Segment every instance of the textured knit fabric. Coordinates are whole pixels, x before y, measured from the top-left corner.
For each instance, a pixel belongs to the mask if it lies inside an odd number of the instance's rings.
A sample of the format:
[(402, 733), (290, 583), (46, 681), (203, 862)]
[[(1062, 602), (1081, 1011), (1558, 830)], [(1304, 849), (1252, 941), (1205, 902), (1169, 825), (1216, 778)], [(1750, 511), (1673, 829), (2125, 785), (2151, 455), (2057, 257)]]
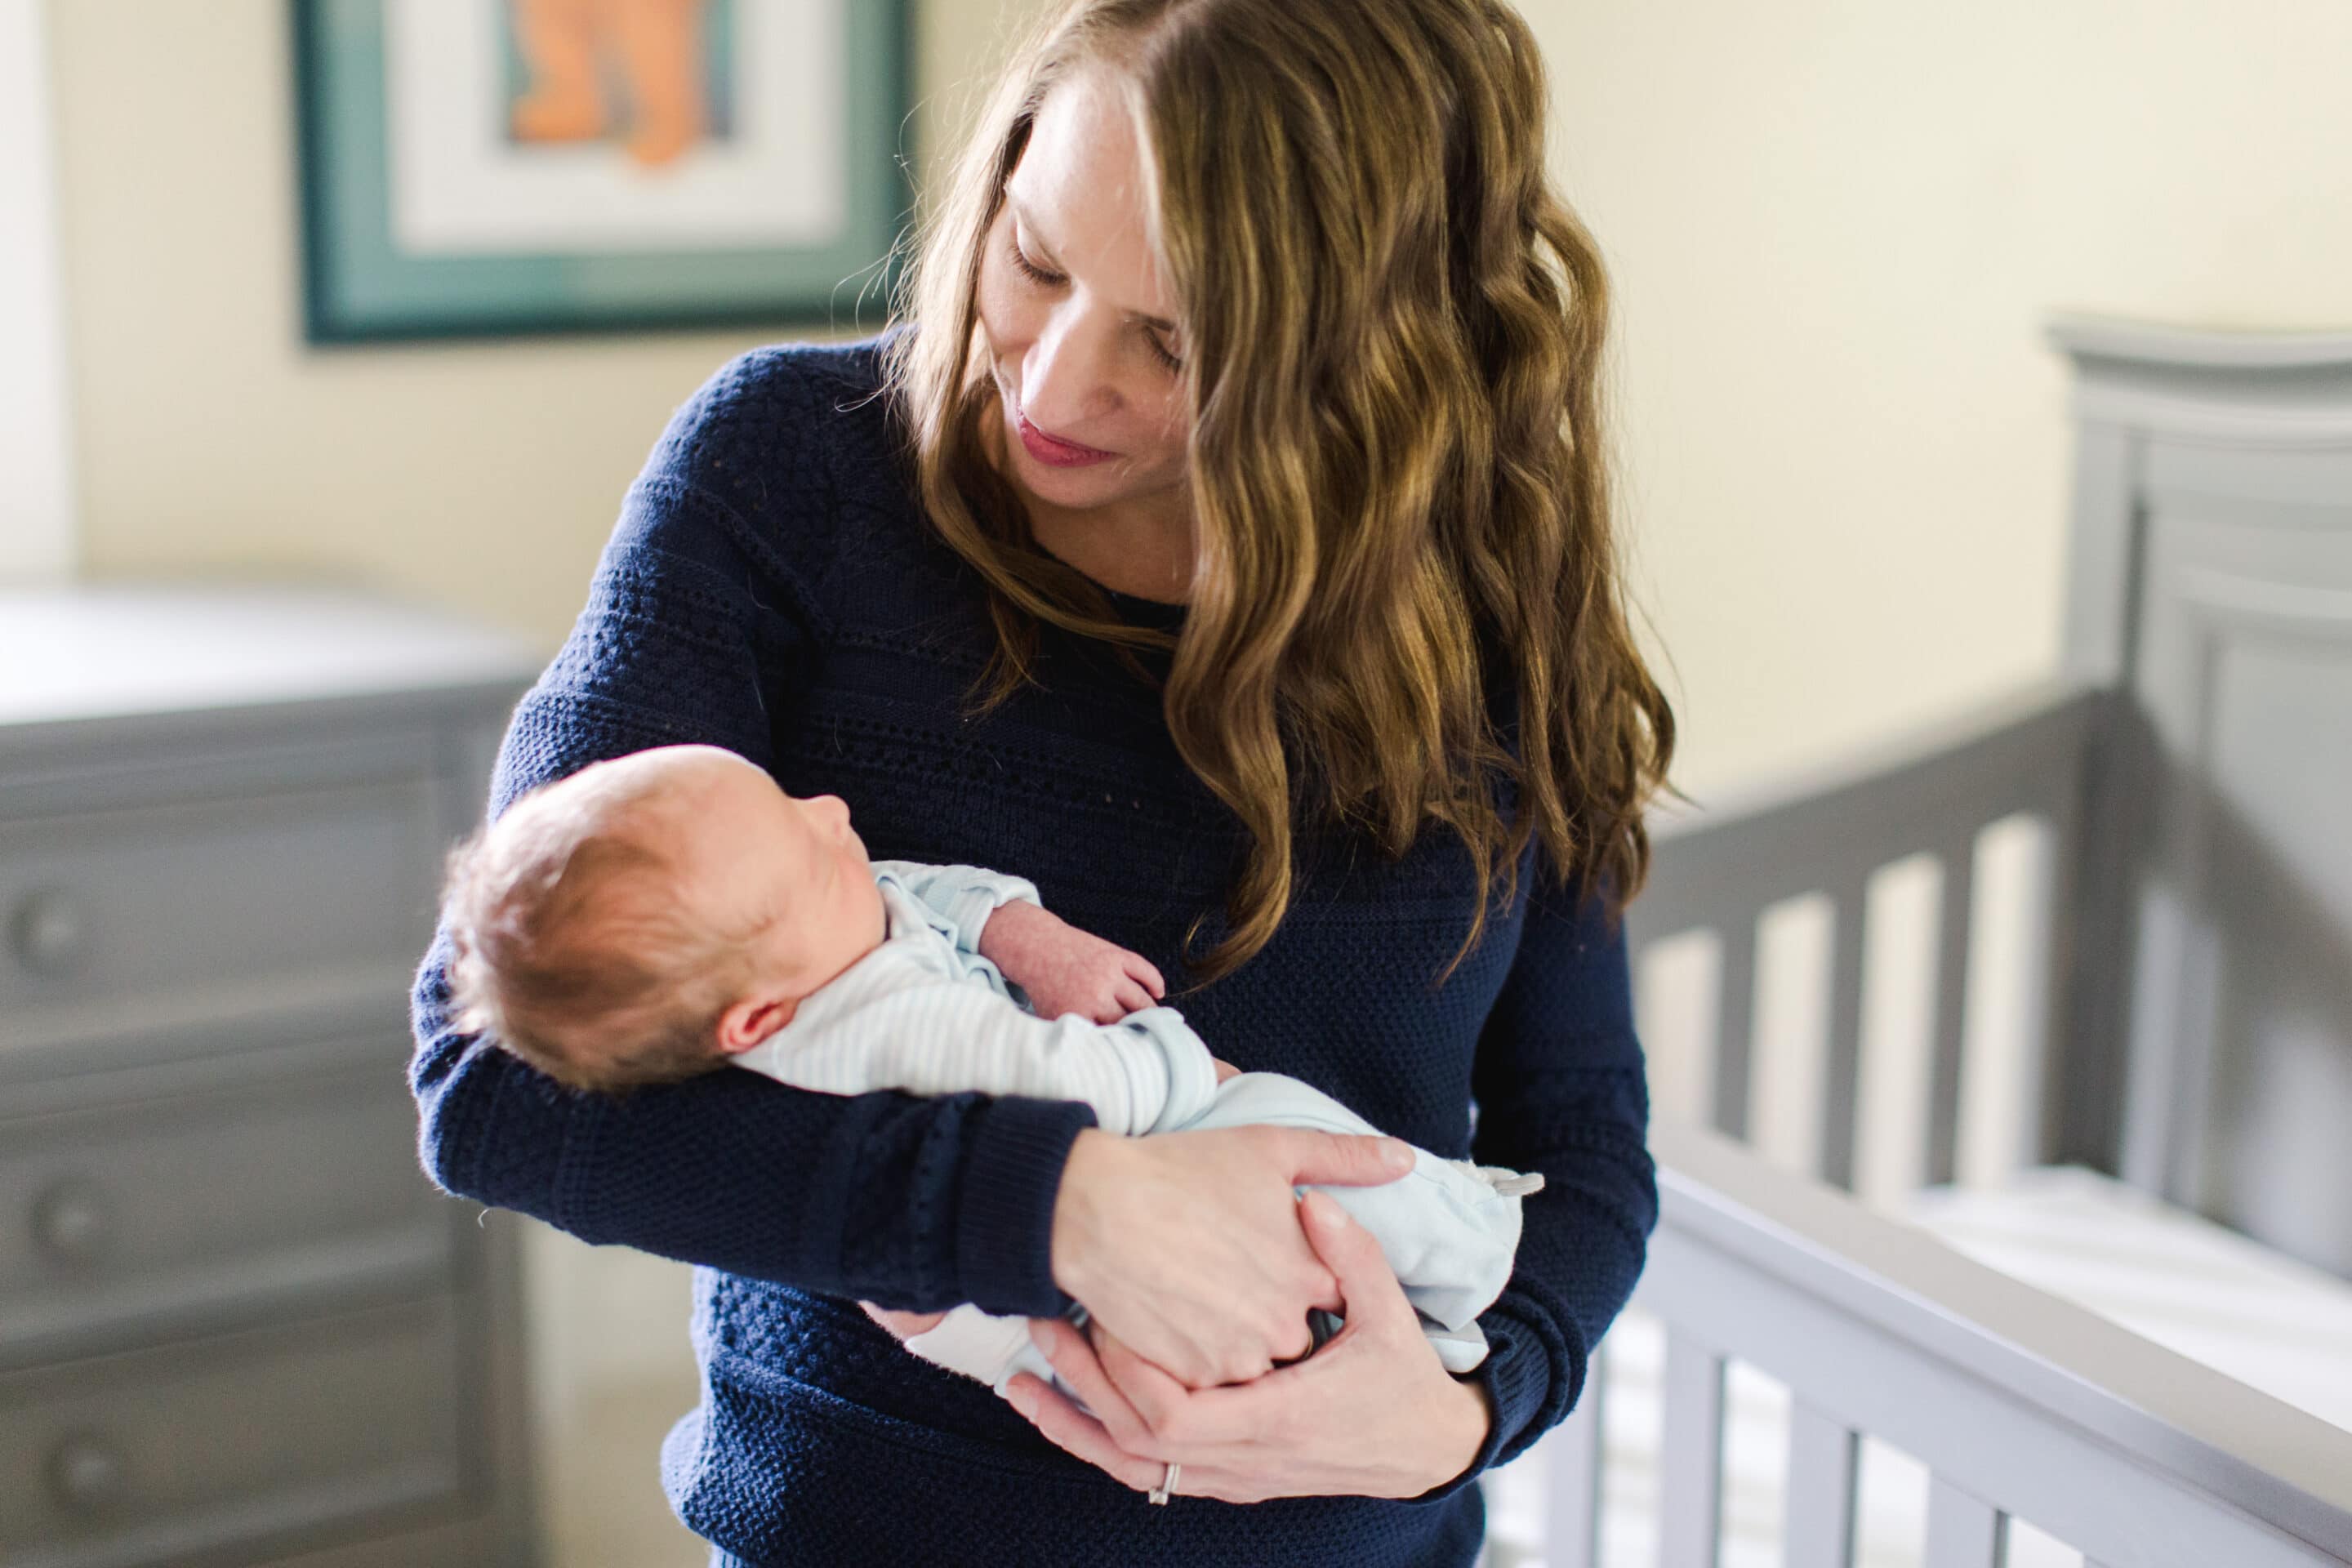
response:
[[(1017, 868), (1066, 919), (1150, 959), (1193, 1025), (1230, 1061), (1312, 1082), (1379, 1127), (1438, 1153), (1538, 1173), (1510, 1287), (1479, 1321), (1494, 1349), (1479, 1373), (1497, 1415), (1470, 1470), (1412, 1500), (1306, 1496), (1241, 1506), (1179, 1495), (1164, 1508), (1057, 1449), (986, 1388), (915, 1358), (855, 1305), (1053, 1315), (1072, 1305), (1050, 1274), (1050, 1217), (1068, 1145), (1093, 1118), (1079, 1103), (977, 1095), (831, 1097), (730, 1071), (614, 1099), (573, 1094), (450, 1022), (446, 931), (425, 954), (415, 992), (413, 1080), (425, 1166), (447, 1191), (536, 1215), (591, 1242), (622, 1244), (695, 1263), (690, 1334), (703, 1372), (702, 1400), (665, 1445), (663, 1479), (682, 1519), (709, 1539), (757, 1563), (1467, 1565), (1484, 1531), (1476, 1470), (1514, 1456), (1565, 1414), (1583, 1384), (1590, 1352), (1632, 1290), (1656, 1209), (1622, 938), (1592, 900), (1562, 894), (1531, 841), (1510, 907), (1496, 899), (1480, 945), (1438, 985), (1474, 915), (1473, 869), (1458, 837), (1434, 827), (1393, 862), (1347, 828), (1301, 824), (1295, 898), (1275, 938), (1238, 972), (1194, 991), (1178, 953), (1188, 923), (1205, 911), (1199, 944), (1223, 936), (1223, 899), (1249, 847), (1245, 829), (1182, 763), (1152, 691), (1098, 644), (1044, 627), (1033, 686), (981, 720), (962, 717), (993, 644), (981, 580), (933, 535), (916, 501), (868, 342), (763, 348), (730, 362), (677, 412), (626, 498), (572, 635), (515, 711), (491, 781), (490, 810), (593, 761), (672, 742), (727, 745), (802, 795), (835, 792), (856, 802), (862, 837), (878, 856)], [(1129, 619), (1173, 627), (1182, 609), (1118, 596)]]
[[(1218, 1088), (1212, 1053), (1175, 1008), (1155, 1005), (1106, 1025), (1074, 1013), (1049, 1021), (1024, 1009), (995, 966), (941, 913), (910, 894), (893, 870), (877, 868), (887, 927), (884, 941), (802, 1000), (784, 1026), (734, 1059), (737, 1066), (801, 1089), (851, 1095), (887, 1088), (931, 1096), (965, 1090), (1086, 1102), (1103, 1129), (1126, 1136), (1174, 1129), (1200, 1116)], [(969, 898), (964, 878), (934, 881)]]

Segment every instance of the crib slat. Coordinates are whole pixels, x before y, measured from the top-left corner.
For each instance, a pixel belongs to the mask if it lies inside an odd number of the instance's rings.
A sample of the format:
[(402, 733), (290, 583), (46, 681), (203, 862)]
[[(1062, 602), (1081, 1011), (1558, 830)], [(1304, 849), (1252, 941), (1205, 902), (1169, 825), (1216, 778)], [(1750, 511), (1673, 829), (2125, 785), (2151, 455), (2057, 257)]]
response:
[(1740, 910), (1726, 920), (1720, 929), (1721, 946), (1717, 979), (1712, 1117), (1715, 1128), (1729, 1136), (1745, 1140), (1748, 1135), (1753, 1049), (1753, 1009), (1758, 920), (1752, 911)]
[(1851, 1568), (1859, 1443), (1856, 1434), (1799, 1397), (1791, 1401), (1785, 1520), (1784, 1568)]
[[(2074, 812), (2070, 802), (2036, 821), (2030, 842), (2029, 875), (2015, 941), (2024, 958), (2016, 981), (2021, 994), (2043, 999), (2015, 1023), (2014, 1058), (2026, 1067), (2020, 1102), (2011, 1113), (2022, 1136), (2012, 1141), (1999, 1176), (2007, 1177), (2017, 1163), (2076, 1163), (2084, 1157), (2074, 1151), (2095, 1147), (2112, 1150), (2113, 1144), (2083, 1142), (2084, 1118), (2101, 1125), (2105, 1112), (2084, 1102), (2103, 1100), (2105, 1077), (2084, 1078), (2087, 1051), (2052, 1051), (2050, 1031), (2059, 1016), (2053, 1009), (2067, 1005), (2053, 983), (2053, 955), (2096, 927), (2072, 929), (2062, 942), (2056, 930), (2061, 908), (2071, 908), (2077, 871), (2070, 858)], [(2061, 1068), (2068, 1075), (2063, 1093), (2052, 1081), (2053, 1070)], [(2057, 1119), (2045, 1115), (2045, 1109), (2055, 1109)]]
[(1938, 928), (1934, 1027), (1930, 1072), (1925, 1181), (1932, 1184), (1949, 1184), (1956, 1176), (1964, 1009), (1967, 991), (1975, 850), (1973, 833), (1943, 848), (1940, 855), (1943, 870)]
[(1547, 1440), (1546, 1505), (1542, 1561), (1550, 1568), (1593, 1568), (1598, 1553), (1602, 1421), (1607, 1385), (1604, 1356), (1596, 1351), (1589, 1363), (1586, 1381), (1573, 1409)]
[(1664, 1373), (1661, 1469), (1660, 1568), (1716, 1568), (1720, 1511), (1725, 1377), (1723, 1358), (1686, 1334), (1669, 1328)]
[(1930, 1479), (1925, 1560), (1926, 1568), (2001, 1568), (2005, 1554), (2006, 1519), (1994, 1509), (1956, 1487), (1939, 1475)]
[(1832, 901), (1833, 938), (1828, 984), (1830, 1027), (1824, 1059), (1820, 1174), (1826, 1183), (1851, 1191), (1854, 1177), (1864, 948), (1867, 912), (1866, 882), (1858, 881), (1828, 889)]

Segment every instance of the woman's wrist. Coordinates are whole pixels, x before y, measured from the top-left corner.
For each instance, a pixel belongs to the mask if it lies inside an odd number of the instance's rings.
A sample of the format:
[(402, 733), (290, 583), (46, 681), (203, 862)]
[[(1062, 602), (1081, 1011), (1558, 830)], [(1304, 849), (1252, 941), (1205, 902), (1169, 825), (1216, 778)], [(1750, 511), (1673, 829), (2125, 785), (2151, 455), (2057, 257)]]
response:
[(1056, 1287), (1075, 1300), (1085, 1300), (1087, 1278), (1084, 1265), (1090, 1247), (1092, 1215), (1087, 1200), (1090, 1194), (1099, 1191), (1104, 1163), (1115, 1159), (1123, 1141), (1096, 1126), (1081, 1129), (1070, 1146), (1064, 1166), (1054, 1210), (1049, 1245), (1051, 1274)]
[(1447, 1425), (1448, 1440), (1440, 1452), (1440, 1471), (1430, 1483), (1430, 1489), (1451, 1483), (1469, 1468), (1485, 1445), (1494, 1420), (1494, 1408), (1484, 1379), (1477, 1377), (1448, 1377), (1460, 1395), (1446, 1402), (1456, 1419)]

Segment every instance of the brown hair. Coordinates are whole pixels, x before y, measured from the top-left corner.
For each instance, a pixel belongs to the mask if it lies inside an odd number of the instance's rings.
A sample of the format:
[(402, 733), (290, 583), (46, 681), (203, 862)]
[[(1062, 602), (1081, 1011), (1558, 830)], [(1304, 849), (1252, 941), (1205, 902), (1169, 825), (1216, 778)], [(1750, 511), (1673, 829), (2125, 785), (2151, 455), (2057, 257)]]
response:
[(483, 1032), (550, 1077), (575, 1089), (609, 1090), (688, 1078), (719, 1065), (716, 1026), (744, 981), (741, 934), (718, 928), (702, 911), (690, 911), (672, 892), (683, 869), (644, 818), (640, 801), (583, 773), (532, 790), (450, 850), (446, 860), (442, 915), (454, 948), (449, 975), (458, 1027)]
[[(993, 708), (1025, 680), (1040, 620), (1129, 648), (1174, 647), (1162, 708), (1180, 753), (1254, 835), (1254, 852), (1226, 901), (1230, 934), (1194, 967), (1204, 984), (1235, 969), (1270, 940), (1292, 897), (1293, 788), (1401, 856), (1432, 818), (1458, 834), (1476, 867), (1481, 905), (1441, 982), (1477, 942), (1498, 865), (1508, 905), (1529, 835), (1538, 831), (1562, 881), (1584, 877), (1616, 912), (1645, 879), (1650, 849), (1641, 814), (1670, 765), (1675, 717), (1629, 631), (1612, 531), (1600, 387), (1609, 294), (1598, 247), (1546, 182), (1546, 83), (1531, 32), (1500, 0), (1074, 0), (1017, 50), (919, 238), (892, 315), (925, 326), (886, 338), (885, 380), (907, 431), (908, 463), (935, 528), (986, 580), (998, 641), (980, 709)], [(985, 459), (979, 422), (997, 412), (974, 298), (983, 246), (1042, 103), (1054, 83), (1098, 62), (1117, 70), (1145, 153), (1160, 263), (1183, 320), (1183, 388), (1194, 416), (1188, 467), (1199, 552), (1189, 613), (1180, 635), (1126, 625), (1091, 581), (1037, 548), (1017, 494)], [(1499, 775), (1528, 806), (1507, 826), (1492, 787)], [(1489, 711), (1496, 689), (1517, 691), (1517, 713)]]

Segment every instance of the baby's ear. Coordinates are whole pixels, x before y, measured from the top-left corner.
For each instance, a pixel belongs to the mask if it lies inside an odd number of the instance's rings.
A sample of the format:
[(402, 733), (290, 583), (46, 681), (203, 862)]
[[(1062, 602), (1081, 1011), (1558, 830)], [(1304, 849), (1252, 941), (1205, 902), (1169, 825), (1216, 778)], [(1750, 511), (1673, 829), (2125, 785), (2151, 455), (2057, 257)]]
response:
[(744, 1053), (761, 1044), (787, 1024), (796, 1012), (798, 999), (771, 994), (749, 996), (730, 1005), (718, 1019), (716, 1046), (722, 1055), (731, 1056)]

